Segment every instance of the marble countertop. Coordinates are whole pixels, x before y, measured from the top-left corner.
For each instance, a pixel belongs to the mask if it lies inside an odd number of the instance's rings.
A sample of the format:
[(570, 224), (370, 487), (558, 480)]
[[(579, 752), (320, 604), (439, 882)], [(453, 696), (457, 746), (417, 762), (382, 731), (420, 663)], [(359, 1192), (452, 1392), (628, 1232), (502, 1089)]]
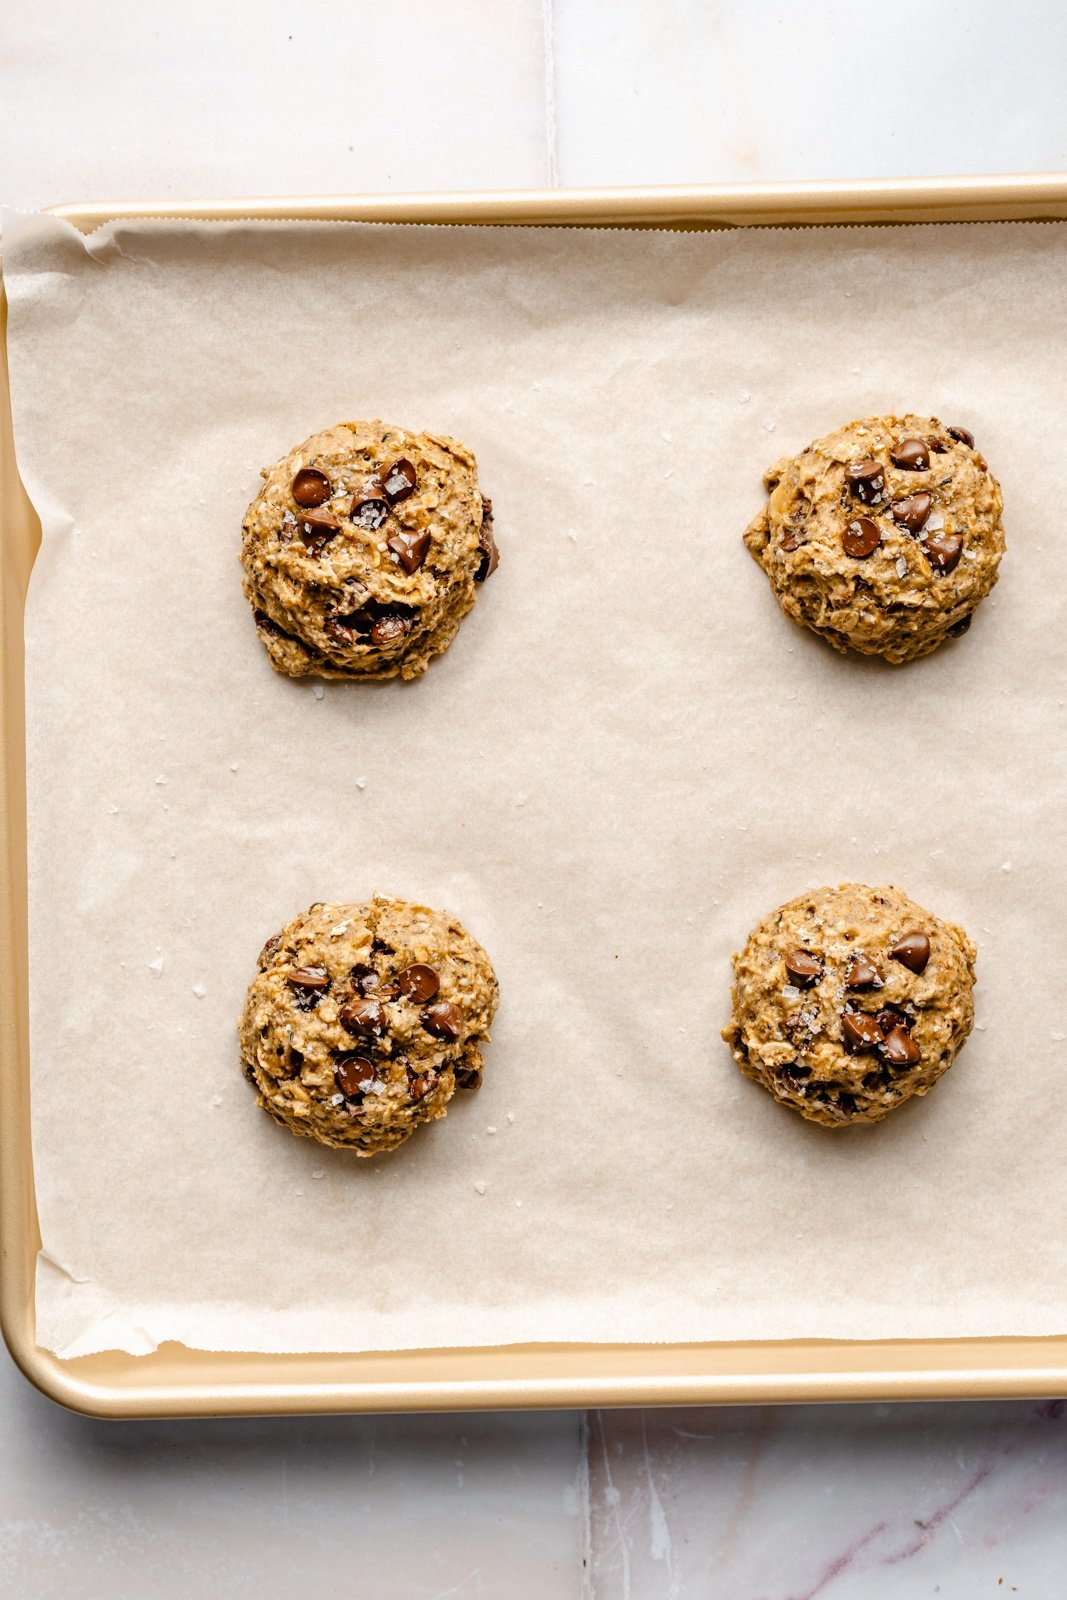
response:
[[(104, 1424), (66, 1414), (29, 1388), (6, 1359), (0, 1371), (0, 1594), (19, 1600), (173, 1600), (203, 1593), (268, 1600), (368, 1595), (378, 1600), (645, 1600), (908, 1600), (1009, 1595), (1055, 1600), (1065, 1591), (1062, 1523), (1067, 1512), (1067, 1423), (1062, 1402)], [(0, 96), (0, 199), (17, 206), (123, 198), (911, 175), (1067, 169), (1067, 10), (1036, 0), (1009, 11), (994, 0), (902, 0), (890, 9), (868, 3), (658, 0), (412, 0), (390, 11), (366, 1), (148, 6), (113, 0), (91, 6), (9, 0)]]

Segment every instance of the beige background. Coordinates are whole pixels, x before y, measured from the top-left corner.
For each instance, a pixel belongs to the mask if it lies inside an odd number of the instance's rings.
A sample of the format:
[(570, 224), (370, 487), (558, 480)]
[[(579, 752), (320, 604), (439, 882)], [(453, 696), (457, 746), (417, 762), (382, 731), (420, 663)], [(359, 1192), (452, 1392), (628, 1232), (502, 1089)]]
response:
[[(1063, 651), (1056, 534), (1062, 231), (1058, 226), (691, 236), (472, 230), (126, 228), (84, 244), (59, 224), (8, 221), (5, 234), (19, 459), (47, 529), (29, 606), (35, 1149), (46, 1264), (37, 1296), (42, 1341), (66, 1350), (156, 1343), (321, 1349), (545, 1338), (644, 1339), (1048, 1332), (1058, 1328), (1063, 1174), (1054, 1104), (1065, 1049), (1055, 952), (1063, 890), (1053, 765)], [(259, 466), (326, 421), (369, 413), (455, 432), (476, 450), (497, 512), (503, 563), (448, 656), (419, 685), (314, 691), (271, 674), (240, 596), (235, 534)], [(288, 1140), (254, 1109), (236, 1068), (233, 1021), (259, 941), (303, 903), (380, 888), (453, 908), (492, 952), (505, 993), (481, 1094), (386, 1163), (362, 1164)], [(961, 644), (905, 670), (841, 659), (785, 623), (739, 540), (769, 460), (853, 414), (913, 406), (971, 426), (1004, 484), (1009, 548), (1003, 581)], [(791, 1119), (737, 1074), (716, 1034), (727, 1013), (728, 954), (767, 907), (810, 884), (842, 877), (895, 880), (979, 941), (979, 1030), (936, 1095), (883, 1127), (838, 1138)]]

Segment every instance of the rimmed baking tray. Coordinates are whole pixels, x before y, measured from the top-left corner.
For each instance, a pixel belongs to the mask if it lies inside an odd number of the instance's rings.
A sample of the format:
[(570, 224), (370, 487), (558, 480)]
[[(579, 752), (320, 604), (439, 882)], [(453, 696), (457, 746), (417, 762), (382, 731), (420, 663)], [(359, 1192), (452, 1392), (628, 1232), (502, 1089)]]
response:
[[(116, 1417), (406, 1410), (1055, 1395), (1067, 1391), (1067, 1337), (865, 1342), (801, 1341), (668, 1345), (547, 1345), (283, 1356), (195, 1351), (171, 1343), (142, 1358), (115, 1352), (63, 1361), (35, 1344), (34, 1277), (40, 1238), (34, 1195), (29, 1106), (23, 608), (41, 529), (17, 474), (5, 349), (0, 352), (0, 689), (4, 758), (0, 805), (0, 1324), (14, 1359), (37, 1388), (68, 1406), (91, 1414)], [(679, 188), (105, 204), (58, 207), (54, 212), (85, 232), (116, 218), (280, 219), (695, 228), (1067, 219), (1067, 177), (1029, 176), (718, 188)]]

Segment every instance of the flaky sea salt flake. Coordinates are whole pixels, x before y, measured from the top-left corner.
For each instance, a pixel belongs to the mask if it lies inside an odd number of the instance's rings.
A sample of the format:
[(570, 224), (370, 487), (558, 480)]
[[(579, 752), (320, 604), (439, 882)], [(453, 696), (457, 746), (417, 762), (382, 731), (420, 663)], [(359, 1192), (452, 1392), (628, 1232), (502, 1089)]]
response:
[(474, 1190), (480, 1195), (484, 1195), (486, 1192), (486, 1185), (484, 1181), (479, 1180), (474, 1183)]
[(164, 968), (164, 957), (160, 952), (154, 959), (147, 964), (150, 971), (156, 976), (161, 976)]

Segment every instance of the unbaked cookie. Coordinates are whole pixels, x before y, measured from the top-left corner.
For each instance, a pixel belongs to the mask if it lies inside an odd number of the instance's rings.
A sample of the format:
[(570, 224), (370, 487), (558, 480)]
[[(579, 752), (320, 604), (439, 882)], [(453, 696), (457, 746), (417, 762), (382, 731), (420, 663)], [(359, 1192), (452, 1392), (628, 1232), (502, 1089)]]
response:
[(880, 1120), (910, 1097), (925, 1095), (951, 1064), (972, 1028), (975, 948), (963, 929), (924, 910), (896, 888), (847, 884), (813, 890), (781, 906), (758, 924), (734, 961), (733, 1016), (723, 1034), (743, 1072), (809, 1120), (833, 1127)]
[(855, 421), (774, 465), (764, 476), (770, 502), (744, 533), (745, 544), (766, 573), (785, 614), (818, 633), (838, 650), (853, 649), (897, 664), (931, 653), (948, 637), (967, 631), (975, 608), (994, 586), (1004, 548), (1001, 490), (967, 429), (908, 414)]
[(244, 1074), (258, 1091), (258, 1103), (292, 1132), (369, 1157), (402, 1144), (419, 1125), (443, 1116), (456, 1088), (476, 1089), (482, 1070), (481, 1045), (487, 1042), (498, 999), (498, 984), (486, 953), (453, 917), (404, 900), (376, 897), (368, 905), (315, 904), (269, 940), (261, 953), (238, 1027)]
[(497, 567), (498, 555), (493, 537), (491, 502), (479, 492), (475, 458), (461, 443), (443, 436), (413, 433), (377, 422), (344, 422), (314, 435), (263, 474), (265, 483), (243, 519), (244, 589), (273, 666), (284, 675), (330, 678), (415, 678), (448, 647), (475, 600), (476, 588)]

